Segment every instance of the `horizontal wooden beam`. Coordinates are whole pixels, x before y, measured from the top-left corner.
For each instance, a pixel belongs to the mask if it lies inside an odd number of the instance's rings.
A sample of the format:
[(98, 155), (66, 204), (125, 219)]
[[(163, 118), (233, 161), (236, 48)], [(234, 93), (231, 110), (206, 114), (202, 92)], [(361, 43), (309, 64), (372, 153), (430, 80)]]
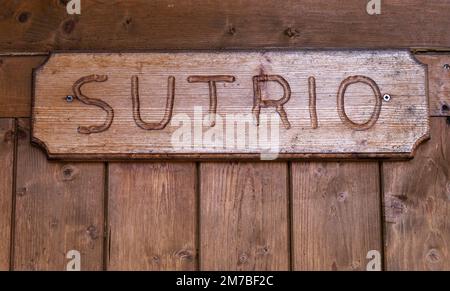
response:
[(63, 1), (44, 0), (40, 1), (23, 0), (25, 1), (2, 1), (2, 10), (0, 14), (0, 51), (94, 50), (157, 49), (198, 49), (284, 47), (337, 47), (354, 48), (409, 47), (446, 48), (450, 47), (450, 35), (448, 31), (450, 2), (444, 1), (402, 0), (404, 1), (381, 1), (381, 15), (369, 15), (366, 8), (368, 1), (354, 0), (341, 1), (333, 0), (292, 0), (284, 1), (266, 0), (222, 1), (218, 0), (206, 1), (191, 0), (181, 1), (162, 0), (158, 1), (136, 0), (103, 1), (85, 0), (81, 1), (81, 15), (68, 15)]

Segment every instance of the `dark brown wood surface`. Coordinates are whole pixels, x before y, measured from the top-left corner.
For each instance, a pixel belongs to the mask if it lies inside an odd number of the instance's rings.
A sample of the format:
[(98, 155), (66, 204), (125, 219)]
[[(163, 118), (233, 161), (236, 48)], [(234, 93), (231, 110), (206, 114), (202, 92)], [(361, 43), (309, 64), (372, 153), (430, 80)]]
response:
[(383, 164), (383, 174), (385, 229), (385, 246), (386, 250), (385, 261), (387, 270), (450, 270), (450, 141), (450, 120), (443, 118), (432, 118), (432, 139), (421, 147), (418, 151), (416, 159), (405, 163), (391, 162)]
[(290, 245), (289, 237), (288, 184), (288, 163), (202, 163), (200, 169), (200, 269), (213, 271), (224, 270), (258, 271), (273, 270), (289, 270), (290, 265), (289, 261)]
[(13, 270), (66, 270), (66, 266), (69, 260), (65, 257), (69, 251), (74, 250), (81, 252), (81, 270), (99, 270), (103, 269), (104, 181), (104, 165), (100, 163), (58, 163), (48, 162), (42, 151), (30, 145), (29, 119), (20, 119), (18, 124), (17, 175), (15, 198), (15, 230), (13, 240), (14, 245), (13, 249), (14, 259)]
[(292, 185), (293, 201), (292, 205), (293, 219), (292, 223), (293, 249), (293, 266), (295, 270), (365, 270), (368, 263), (366, 259), (368, 252), (374, 250), (382, 253), (382, 249), (379, 178), (379, 166), (377, 162), (336, 163), (294, 163), (292, 165)]
[(31, 84), (32, 80), (32, 69), (38, 67), (46, 58), (46, 56), (10, 56), (0, 55), (0, 117), (31, 117), (31, 97), (32, 88)]
[(109, 238), (108, 257), (108, 270), (195, 270), (197, 266), (197, 200), (196, 167), (195, 163), (111, 163), (109, 167), (108, 214)]
[(447, 54), (426, 54), (424, 55), (418, 55), (417, 59), (428, 66), (429, 95), (430, 109), (430, 116), (450, 116), (450, 56)]
[(78, 50), (137, 49), (177, 49), (289, 47), (408, 47), (450, 47), (450, 37), (448, 33), (450, 2), (438, 0), (402, 0), (382, 1), (381, 15), (369, 15), (366, 10), (367, 1), (355, 0), (340, 1), (294, 0), (279, 1), (267, 0), (225, 1), (218, 0), (208, 1), (195, 0), (183, 1), (161, 0), (157, 1), (137, 0), (102, 1), (88, 0), (82, 1), (81, 15), (69, 16), (66, 12), (64, 1), (44, 0), (40, 1), (30, 0), (19, 1), (4, 0), (0, 14), (0, 51), (41, 51), (74, 49)]
[(14, 142), (15, 138), (14, 131), (14, 119), (4, 119), (0, 118), (0, 159), (1, 163), (0, 170), (0, 271), (9, 270), (10, 264), (10, 245), (12, 205), (13, 179), (14, 147)]

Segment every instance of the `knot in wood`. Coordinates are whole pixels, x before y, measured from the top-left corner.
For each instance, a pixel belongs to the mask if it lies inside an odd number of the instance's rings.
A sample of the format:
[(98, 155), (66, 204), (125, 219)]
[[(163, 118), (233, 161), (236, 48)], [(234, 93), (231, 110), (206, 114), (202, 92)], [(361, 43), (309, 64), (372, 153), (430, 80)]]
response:
[(31, 13), (27, 12), (24, 12), (20, 13), (18, 17), (18, 21), (21, 23), (24, 23), (28, 21), (31, 15)]
[(340, 202), (344, 202), (346, 201), (348, 196), (348, 192), (341, 192), (339, 193), (338, 193), (337, 197), (337, 201)]
[(248, 255), (246, 253), (242, 253), (239, 257), (239, 263), (242, 264), (246, 263), (248, 260)]
[(433, 264), (438, 263), (441, 261), (441, 255), (439, 251), (440, 250), (434, 249), (430, 249), (426, 255), (427, 261), (428, 261)]
[(92, 240), (94, 240), (98, 239), (99, 235), (98, 234), (97, 228), (93, 225), (90, 225), (87, 229), (87, 233)]
[(182, 260), (191, 261), (193, 260), (193, 256), (191, 251), (187, 250), (179, 250), (176, 254), (176, 256), (180, 258)]
[(295, 38), (300, 36), (300, 31), (294, 28), (290, 27), (286, 29), (284, 33), (286, 33), (284, 34), (290, 38)]
[(63, 181), (69, 181), (73, 180), (76, 176), (77, 173), (76, 168), (75, 168), (71, 165), (65, 165), (64, 167), (63, 165), (62, 171)]

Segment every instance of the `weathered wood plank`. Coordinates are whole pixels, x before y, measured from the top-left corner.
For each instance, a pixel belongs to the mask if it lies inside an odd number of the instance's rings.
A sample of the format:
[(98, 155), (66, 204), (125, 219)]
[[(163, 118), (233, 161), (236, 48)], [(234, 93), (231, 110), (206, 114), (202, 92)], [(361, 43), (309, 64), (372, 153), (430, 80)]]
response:
[(195, 270), (197, 266), (197, 217), (196, 170), (195, 163), (110, 163), (109, 168), (109, 223), (110, 241), (108, 270)]
[(423, 55), (417, 55), (418, 60), (428, 65), (429, 98), (430, 100), (430, 116), (450, 116), (450, 55), (446, 54), (425, 54)]
[(369, 251), (375, 250), (382, 254), (382, 250), (379, 177), (379, 168), (377, 162), (362, 162), (358, 163), (292, 163), (293, 221), (293, 266), (295, 270), (365, 270), (368, 263), (366, 257)]
[(19, 123), (18, 135), (16, 204), (15, 217), (14, 270), (65, 270), (69, 261), (66, 257), (67, 253), (72, 250), (80, 251), (81, 256), (81, 270), (102, 270), (104, 214), (103, 216), (104, 192), (104, 166), (100, 163), (58, 163), (48, 162), (43, 152), (30, 144), (29, 120), (21, 119)]
[(383, 163), (383, 173), (385, 221), (386, 238), (385, 242), (386, 256), (386, 269), (391, 270), (450, 270), (450, 135), (450, 122), (444, 118), (432, 118), (432, 138), (418, 150), (416, 158), (409, 162)]
[[(315, 157), (410, 157), (418, 144), (428, 136), (429, 124), (425, 66), (417, 62), (409, 52), (403, 50), (355, 51), (319, 51), (304, 51), (230, 52), (95, 54), (54, 54), (36, 74), (33, 114), (33, 140), (44, 147), (51, 158), (82, 159), (171, 158), (259, 158), (261, 153), (275, 154), (282, 158)], [(75, 101), (67, 102), (67, 95), (74, 95)]]
[(32, 69), (38, 67), (47, 58), (43, 56), (0, 56), (0, 117), (30, 117), (31, 115)]
[(289, 228), (287, 163), (201, 163), (200, 170), (200, 194), (201, 198), (200, 207), (200, 241), (201, 245), (200, 258), (200, 270), (289, 270)]
[(10, 264), (11, 219), (13, 183), (13, 170), (14, 148), (14, 119), (0, 119), (0, 159), (1, 163), (0, 168), (0, 271), (4, 271), (9, 270)]
[(448, 14), (450, 3), (438, 0), (426, 1), (420, 0), (382, 1), (381, 14), (372, 16), (367, 13), (366, 6), (368, 1), (354, 0), (341, 1), (317, 0), (290, 0), (286, 1), (264, 0), (226, 1), (215, 0), (211, 1), (173, 1), (165, 0), (157, 1), (135, 0), (104, 1), (82, 0), (81, 16), (68, 16), (64, 4), (69, 1), (54, 1), (50, 0), (34, 1), (30, 0), (20, 1), (7, 0), (2, 2), (2, 10), (0, 16), (0, 51), (45, 51), (57, 49), (183, 49), (224, 48), (289, 47), (450, 47), (450, 37), (447, 30), (450, 25)]

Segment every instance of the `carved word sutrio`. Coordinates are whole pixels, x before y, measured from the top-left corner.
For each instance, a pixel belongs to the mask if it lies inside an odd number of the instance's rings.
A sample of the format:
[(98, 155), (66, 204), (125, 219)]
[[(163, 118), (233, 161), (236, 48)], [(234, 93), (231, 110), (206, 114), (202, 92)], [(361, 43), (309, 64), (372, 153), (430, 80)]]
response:
[[(351, 76), (342, 81), (337, 93), (337, 111), (342, 122), (351, 129), (361, 131), (370, 129), (377, 121), (379, 117), (382, 105), (382, 95), (376, 82), (367, 76), (358, 75), (356, 76)], [(291, 129), (291, 124), (284, 107), (288, 103), (292, 96), (290, 84), (281, 75), (259, 75), (253, 77), (254, 96), (252, 113), (255, 118), (257, 127), (259, 124), (261, 108), (274, 108), (279, 115), (283, 124), (286, 129)], [(175, 76), (168, 76), (167, 95), (167, 101), (164, 115), (161, 121), (157, 122), (145, 122), (141, 117), (139, 82), (139, 76), (133, 75), (131, 79), (131, 92), (132, 110), (133, 118), (137, 126), (145, 130), (163, 130), (169, 123), (172, 117), (175, 98)], [(358, 123), (351, 120), (346, 113), (345, 108), (345, 94), (347, 89), (351, 84), (362, 83), (368, 85), (372, 91), (375, 98), (375, 105), (370, 118), (367, 122), (362, 123)], [(108, 80), (108, 75), (91, 75), (80, 78), (73, 86), (73, 91), (77, 99), (85, 104), (99, 107), (103, 109), (107, 114), (105, 121), (102, 125), (80, 126), (77, 131), (82, 134), (100, 133), (108, 129), (114, 121), (114, 110), (109, 104), (102, 100), (85, 96), (81, 91), (81, 88), (84, 84), (92, 82), (104, 82)], [(212, 118), (210, 126), (215, 127), (215, 116), (217, 112), (218, 97), (216, 84), (222, 82), (232, 83), (236, 80), (235, 76), (227, 75), (197, 76), (189, 76), (187, 80), (190, 83), (207, 83), (209, 88), (209, 96), (210, 102), (209, 113)], [(314, 129), (318, 127), (318, 122), (316, 104), (316, 79), (312, 76), (308, 78), (309, 84), (309, 108), (311, 123), (311, 127)], [(261, 87), (263, 82), (276, 82), (283, 88), (283, 96), (278, 99), (263, 99)]]

